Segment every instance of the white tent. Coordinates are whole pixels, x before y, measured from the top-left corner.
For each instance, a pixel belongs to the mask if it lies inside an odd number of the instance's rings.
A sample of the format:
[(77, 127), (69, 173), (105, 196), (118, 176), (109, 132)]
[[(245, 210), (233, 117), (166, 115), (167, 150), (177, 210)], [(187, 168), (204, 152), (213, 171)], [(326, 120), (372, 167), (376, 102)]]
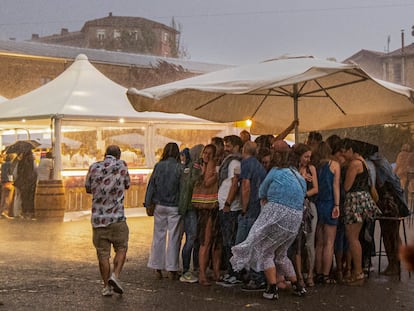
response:
[(61, 168), (61, 144), (62, 140), (61, 127), (62, 119), (71, 122), (94, 121), (115, 124), (143, 121), (159, 122), (164, 124), (175, 123), (213, 124), (213, 123), (181, 114), (174, 114), (151, 112), (139, 113), (133, 109), (126, 96), (127, 89), (110, 80), (95, 68), (88, 60), (86, 55), (81, 54), (76, 57), (75, 62), (60, 75), (48, 83), (28, 93), (10, 100), (0, 103), (0, 130), (22, 128), (22, 121), (25, 125), (38, 126), (50, 126), (53, 130), (55, 166), (54, 178), (59, 178)]

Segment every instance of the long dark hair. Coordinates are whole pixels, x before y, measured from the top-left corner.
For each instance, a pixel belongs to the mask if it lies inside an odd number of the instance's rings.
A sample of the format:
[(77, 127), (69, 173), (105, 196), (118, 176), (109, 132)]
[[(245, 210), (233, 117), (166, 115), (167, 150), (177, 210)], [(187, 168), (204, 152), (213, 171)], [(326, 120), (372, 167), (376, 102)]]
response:
[(176, 159), (178, 162), (180, 158), (179, 157), (180, 153), (179, 148), (177, 144), (173, 142), (169, 142), (171, 143), (167, 143), (163, 150), (163, 153), (161, 158), (160, 161), (162, 161), (166, 160), (171, 157)]
[(300, 160), (303, 154), (309, 151), (311, 151), (313, 157), (313, 154), (311, 146), (306, 144), (300, 143), (296, 144), (292, 147), (292, 153), (290, 163), (291, 161), (291, 165), (297, 168), (301, 167), (300, 166)]

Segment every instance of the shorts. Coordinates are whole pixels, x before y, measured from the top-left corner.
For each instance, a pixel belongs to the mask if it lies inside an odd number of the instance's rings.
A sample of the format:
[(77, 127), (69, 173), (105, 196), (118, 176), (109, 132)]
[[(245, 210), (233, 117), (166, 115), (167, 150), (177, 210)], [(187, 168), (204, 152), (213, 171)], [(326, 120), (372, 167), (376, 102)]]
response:
[(370, 194), (366, 191), (359, 191), (355, 192), (348, 192), (345, 197), (344, 209), (345, 211), (345, 224), (363, 223), (364, 220), (373, 218), (375, 214), (381, 213), (372, 198)]
[(115, 252), (119, 250), (128, 250), (129, 229), (125, 221), (121, 221), (119, 222), (113, 223), (106, 227), (93, 228), (93, 243), (96, 249), (98, 258), (101, 259), (110, 259), (111, 246), (112, 244)]

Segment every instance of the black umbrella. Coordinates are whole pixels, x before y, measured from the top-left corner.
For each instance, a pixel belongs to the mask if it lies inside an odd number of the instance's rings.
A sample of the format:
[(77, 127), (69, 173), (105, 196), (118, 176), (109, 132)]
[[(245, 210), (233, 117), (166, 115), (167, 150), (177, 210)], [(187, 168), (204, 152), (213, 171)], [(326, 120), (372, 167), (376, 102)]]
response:
[(41, 144), (40, 143), (34, 140), (20, 140), (22, 141), (18, 141), (7, 147), (5, 151), (8, 154), (13, 153), (17, 153), (17, 154), (26, 152), (31, 150), (39, 146)]

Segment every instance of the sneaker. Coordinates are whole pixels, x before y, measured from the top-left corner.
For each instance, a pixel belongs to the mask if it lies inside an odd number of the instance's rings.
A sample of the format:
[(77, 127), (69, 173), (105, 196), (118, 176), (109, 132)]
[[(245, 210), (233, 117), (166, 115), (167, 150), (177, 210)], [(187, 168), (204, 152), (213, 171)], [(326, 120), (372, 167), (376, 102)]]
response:
[(276, 285), (277, 284), (272, 284), (274, 285), (268, 285), (265, 291), (262, 296), (263, 296), (263, 298), (271, 300), (278, 300), (279, 298), (278, 289)]
[(250, 280), (247, 284), (242, 286), (241, 289), (243, 291), (249, 291), (251, 292), (262, 291), (266, 290), (266, 284), (267, 283), (263, 282), (259, 284), (252, 280)]
[(242, 281), (238, 279), (234, 276), (232, 276), (226, 280), (220, 281), (215, 283), (217, 284), (224, 287), (232, 287), (237, 285), (242, 284)]
[(190, 271), (188, 271), (184, 273), (179, 279), (180, 282), (189, 283), (194, 283), (198, 282), (198, 278), (193, 275)]
[(230, 274), (226, 274), (222, 276), (219, 278), (220, 279), (216, 281), (216, 284), (219, 285), (225, 282), (231, 277)]
[(109, 285), (111, 285), (114, 291), (115, 292), (119, 294), (123, 294), (124, 291), (120, 283), (120, 282), (116, 276), (115, 276), (113, 272), (109, 280), (108, 281)]
[(293, 284), (292, 283), (293, 290), (293, 294), (300, 297), (304, 296), (307, 292), (305, 288), (306, 287), (304, 287), (297, 282)]
[(101, 294), (102, 292), (102, 296), (108, 297), (113, 295), (113, 292), (111, 286), (107, 286), (103, 288)]

